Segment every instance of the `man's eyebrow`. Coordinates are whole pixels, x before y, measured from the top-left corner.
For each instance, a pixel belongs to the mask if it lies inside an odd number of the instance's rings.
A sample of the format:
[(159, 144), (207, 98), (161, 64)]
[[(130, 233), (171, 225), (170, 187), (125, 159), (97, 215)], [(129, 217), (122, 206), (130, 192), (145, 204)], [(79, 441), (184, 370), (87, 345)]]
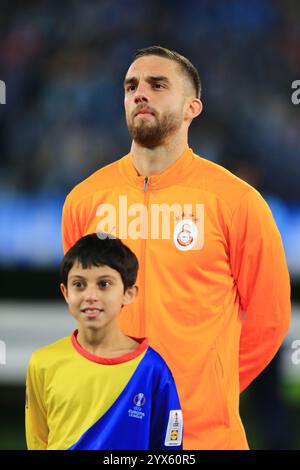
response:
[(169, 79), (165, 76), (151, 76), (147, 77), (146, 81), (162, 81), (168, 83), (170, 83)]
[[(161, 75), (156, 75), (158, 76), (150, 76), (146, 77), (146, 81), (149, 83), (150, 82), (165, 82), (166, 84), (170, 84), (170, 80), (165, 76)], [(139, 80), (135, 77), (127, 77), (129, 78), (125, 78), (124, 83), (123, 82), (125, 88), (128, 84), (136, 84), (138, 81)]]
[(138, 81), (136, 77), (128, 77), (127, 79), (126, 77), (123, 83), (124, 87), (126, 87), (126, 85), (130, 84), (134, 84), (138, 82), (136, 81)]

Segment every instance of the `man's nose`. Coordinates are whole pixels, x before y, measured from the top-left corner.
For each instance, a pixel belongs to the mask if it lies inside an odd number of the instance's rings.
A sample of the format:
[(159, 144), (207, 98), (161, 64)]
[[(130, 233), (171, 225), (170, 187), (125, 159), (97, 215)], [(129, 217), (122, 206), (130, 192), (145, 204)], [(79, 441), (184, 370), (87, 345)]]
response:
[(145, 86), (140, 83), (139, 84), (135, 90), (134, 99), (135, 104), (137, 104), (141, 102), (148, 102), (149, 99), (146, 92)]

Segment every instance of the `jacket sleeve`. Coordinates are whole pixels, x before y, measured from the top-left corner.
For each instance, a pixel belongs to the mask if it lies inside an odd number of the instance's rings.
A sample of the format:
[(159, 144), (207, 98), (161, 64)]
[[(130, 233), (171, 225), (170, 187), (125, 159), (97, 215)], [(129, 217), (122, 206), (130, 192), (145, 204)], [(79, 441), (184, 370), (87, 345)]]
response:
[(26, 389), (25, 421), (26, 436), (27, 448), (30, 450), (44, 450), (47, 448), (48, 438), (47, 413), (43, 398), (43, 381), (41, 376), (38, 372), (38, 367), (36, 366), (32, 356), (27, 370)]
[(281, 238), (268, 205), (257, 191), (251, 188), (240, 201), (238, 206), (233, 215), (230, 233), (230, 260), (233, 274), (238, 290), (243, 313), (239, 359), (240, 388), (241, 392), (255, 379), (271, 360), (278, 350), (285, 336), (290, 324), (290, 282)]
[(63, 249), (64, 255), (83, 235), (80, 228), (81, 226), (80, 220), (77, 220), (76, 213), (76, 206), (74, 201), (73, 203), (70, 197), (71, 196), (67, 196), (63, 207), (62, 216), (62, 237)]
[(151, 421), (150, 449), (155, 450), (182, 450), (182, 444), (183, 424), (182, 413), (175, 383), (171, 372), (167, 370), (162, 379), (158, 391), (154, 394)]

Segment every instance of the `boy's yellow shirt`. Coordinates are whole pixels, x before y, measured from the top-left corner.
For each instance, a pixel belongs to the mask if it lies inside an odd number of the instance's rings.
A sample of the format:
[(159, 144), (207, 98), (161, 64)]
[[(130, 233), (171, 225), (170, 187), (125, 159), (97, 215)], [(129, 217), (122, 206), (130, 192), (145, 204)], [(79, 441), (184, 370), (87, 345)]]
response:
[(73, 346), (70, 337), (66, 337), (33, 353), (29, 364), (27, 376), (26, 431), (27, 444), (29, 449), (67, 449), (77, 441), (81, 435), (106, 413), (124, 389), (145, 354), (146, 342), (141, 344), (131, 360), (111, 365), (94, 362), (79, 354)]

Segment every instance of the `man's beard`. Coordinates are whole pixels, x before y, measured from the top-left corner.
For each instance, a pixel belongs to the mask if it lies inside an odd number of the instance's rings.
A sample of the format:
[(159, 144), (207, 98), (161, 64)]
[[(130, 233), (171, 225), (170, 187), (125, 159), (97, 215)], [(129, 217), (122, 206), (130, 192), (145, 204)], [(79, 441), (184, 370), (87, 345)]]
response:
[(180, 116), (173, 113), (163, 113), (160, 119), (153, 115), (154, 124), (148, 120), (141, 119), (134, 117), (130, 122), (127, 118), (127, 124), (129, 132), (131, 136), (134, 141), (142, 146), (149, 148), (154, 148), (162, 144), (166, 139), (168, 137), (175, 133), (179, 129), (181, 125), (181, 120)]

